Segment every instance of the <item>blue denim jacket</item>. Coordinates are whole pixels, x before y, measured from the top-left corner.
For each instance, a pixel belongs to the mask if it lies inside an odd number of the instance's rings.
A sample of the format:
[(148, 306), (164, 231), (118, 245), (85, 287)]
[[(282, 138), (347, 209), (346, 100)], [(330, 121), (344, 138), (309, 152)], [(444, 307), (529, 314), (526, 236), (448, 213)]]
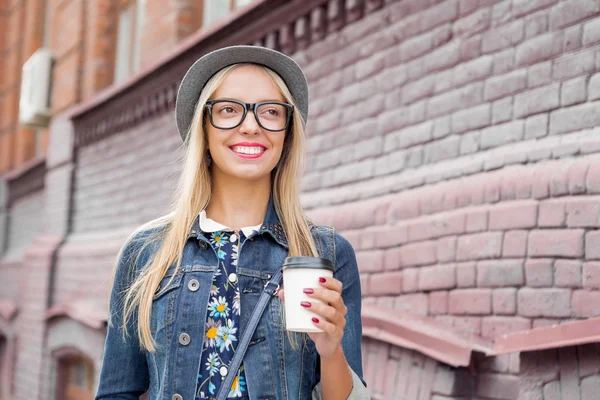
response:
[[(207, 307), (214, 274), (218, 263), (216, 254), (200, 231), (197, 219), (184, 248), (181, 266), (177, 270), (173, 265), (162, 281), (153, 300), (151, 320), (151, 330), (158, 345), (156, 353), (140, 350), (133, 317), (128, 327), (129, 334), (124, 341), (121, 330), (124, 293), (148, 258), (152, 255), (152, 247), (142, 253), (134, 266), (132, 260), (149, 232), (142, 232), (127, 245), (119, 261), (110, 300), (110, 321), (105, 344), (103, 363), (96, 399), (136, 399), (149, 389), (149, 400), (193, 400), (203, 344)], [(243, 361), (246, 369), (247, 387), (251, 400), (272, 400), (311, 399), (312, 390), (320, 381), (320, 360), (314, 344), (310, 339), (299, 340), (295, 349), (290, 343), (284, 325), (281, 300), (275, 296), (271, 300), (259, 323)], [(237, 270), (241, 293), (241, 337), (265, 284), (280, 267), (288, 253), (288, 245), (271, 199), (263, 226), (247, 239), (240, 250)], [(346, 358), (355, 375), (362, 379), (361, 335), (361, 293), (358, 269), (353, 248), (347, 240), (329, 226), (310, 226), (320, 255), (333, 261), (335, 268), (334, 277), (344, 284), (342, 296), (348, 309), (347, 320), (342, 345)]]

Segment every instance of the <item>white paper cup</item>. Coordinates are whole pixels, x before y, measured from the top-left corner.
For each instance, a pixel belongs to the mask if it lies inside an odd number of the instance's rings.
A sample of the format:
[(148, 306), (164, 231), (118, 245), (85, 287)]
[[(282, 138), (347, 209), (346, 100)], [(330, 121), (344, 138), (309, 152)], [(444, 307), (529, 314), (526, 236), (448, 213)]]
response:
[(283, 284), (285, 292), (285, 308), (286, 328), (288, 331), (303, 332), (323, 332), (312, 321), (313, 316), (323, 320), (323, 317), (312, 312), (310, 308), (301, 307), (301, 302), (305, 301), (313, 303), (323, 303), (314, 297), (310, 297), (302, 291), (306, 288), (320, 288), (319, 277), (333, 277), (334, 268), (330, 260), (317, 257), (300, 256), (298, 257), (287, 257), (283, 264)]

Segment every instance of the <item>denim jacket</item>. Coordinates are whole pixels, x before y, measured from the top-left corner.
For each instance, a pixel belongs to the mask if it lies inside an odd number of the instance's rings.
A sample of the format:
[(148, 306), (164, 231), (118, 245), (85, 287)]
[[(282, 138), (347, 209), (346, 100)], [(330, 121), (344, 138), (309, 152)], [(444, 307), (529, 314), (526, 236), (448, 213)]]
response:
[[(203, 344), (207, 307), (214, 274), (218, 264), (217, 256), (200, 230), (197, 219), (186, 242), (180, 267), (172, 266), (162, 280), (153, 300), (150, 325), (152, 334), (158, 346), (155, 352), (140, 350), (134, 322), (137, 317), (131, 318), (128, 327), (129, 334), (123, 338), (121, 327), (124, 293), (156, 248), (148, 246), (134, 264), (135, 255), (150, 232), (143, 232), (127, 244), (119, 260), (110, 300), (110, 319), (105, 345), (103, 362), (96, 399), (136, 399), (149, 389), (149, 400), (193, 400)], [(314, 344), (306, 335), (306, 341), (300, 336), (296, 348), (291, 345), (284, 325), (281, 300), (276, 295), (270, 301), (253, 336), (243, 360), (245, 366), (248, 392), (252, 400), (289, 400), (313, 398), (313, 389), (319, 392), (320, 372), (320, 360)], [(271, 199), (265, 219), (259, 231), (255, 231), (243, 244), (239, 251), (237, 271), (241, 294), (241, 307), (240, 326), (242, 335), (265, 284), (280, 267), (288, 253), (287, 242)], [(333, 261), (335, 268), (334, 277), (344, 284), (342, 296), (348, 309), (342, 347), (353, 374), (354, 387), (362, 383), (361, 328), (361, 293), (358, 269), (353, 248), (347, 240), (329, 226), (311, 226), (311, 230), (321, 256)], [(354, 388), (350, 398), (365, 398), (356, 396)]]

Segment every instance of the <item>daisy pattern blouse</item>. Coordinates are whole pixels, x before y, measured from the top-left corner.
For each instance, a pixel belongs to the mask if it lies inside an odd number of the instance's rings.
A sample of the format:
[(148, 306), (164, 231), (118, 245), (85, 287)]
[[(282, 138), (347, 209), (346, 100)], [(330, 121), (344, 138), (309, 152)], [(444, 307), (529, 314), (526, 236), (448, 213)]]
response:
[[(229, 371), (229, 366), (237, 348), (239, 337), (240, 301), (240, 295), (236, 270), (239, 249), (246, 238), (254, 230), (258, 230), (260, 226), (243, 228), (239, 230), (233, 230), (206, 217), (205, 210), (200, 215), (200, 228), (217, 254), (219, 265), (214, 277), (213, 284), (210, 294), (205, 331), (204, 345), (197, 382), (196, 400), (216, 399), (222, 381)], [(244, 399), (248, 398), (244, 368), (242, 363), (230, 389), (227, 398)]]

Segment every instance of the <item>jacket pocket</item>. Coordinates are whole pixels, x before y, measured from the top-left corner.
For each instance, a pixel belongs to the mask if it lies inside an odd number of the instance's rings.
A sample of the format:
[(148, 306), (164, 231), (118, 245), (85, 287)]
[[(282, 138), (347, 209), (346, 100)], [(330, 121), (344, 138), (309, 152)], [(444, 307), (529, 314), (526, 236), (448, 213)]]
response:
[(153, 298), (151, 318), (151, 331), (157, 335), (167, 326), (172, 324), (175, 319), (175, 304), (177, 299), (177, 295), (183, 278), (183, 272), (179, 272), (174, 274), (169, 274), (162, 279), (158, 288), (157, 289)]

